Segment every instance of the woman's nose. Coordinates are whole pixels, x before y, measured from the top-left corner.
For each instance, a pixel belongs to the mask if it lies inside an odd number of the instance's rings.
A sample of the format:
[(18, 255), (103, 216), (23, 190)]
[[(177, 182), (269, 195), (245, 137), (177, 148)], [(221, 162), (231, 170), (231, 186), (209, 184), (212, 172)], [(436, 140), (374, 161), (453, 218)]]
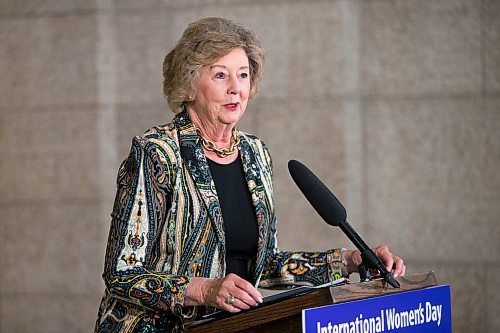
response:
[(228, 82), (228, 94), (238, 94), (240, 90), (240, 84), (237, 77), (233, 76), (231, 76)]

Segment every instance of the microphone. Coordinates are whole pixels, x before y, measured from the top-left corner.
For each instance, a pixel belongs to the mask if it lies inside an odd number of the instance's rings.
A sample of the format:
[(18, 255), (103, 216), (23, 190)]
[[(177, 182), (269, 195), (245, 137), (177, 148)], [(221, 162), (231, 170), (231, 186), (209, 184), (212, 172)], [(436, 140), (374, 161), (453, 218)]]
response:
[[(358, 249), (361, 253), (362, 261), (362, 265), (366, 265), (368, 268), (378, 270), (383, 278), (392, 286), (396, 288), (400, 287), (399, 282), (393, 277), (373, 251), (363, 240), (350, 225), (347, 221), (347, 213), (345, 208), (330, 190), (305, 165), (298, 161), (291, 159), (288, 163), (288, 168), (291, 175), (296, 184), (309, 202), (326, 223), (332, 226), (339, 226), (346, 235)], [(360, 275), (362, 272), (363, 267), (360, 267)]]

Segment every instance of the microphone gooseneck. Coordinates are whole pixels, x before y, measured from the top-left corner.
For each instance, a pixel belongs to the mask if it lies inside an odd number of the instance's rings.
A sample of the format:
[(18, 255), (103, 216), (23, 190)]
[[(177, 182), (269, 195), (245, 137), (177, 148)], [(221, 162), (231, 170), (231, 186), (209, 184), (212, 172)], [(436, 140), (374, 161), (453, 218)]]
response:
[(339, 226), (341, 229), (361, 253), (363, 264), (369, 268), (378, 270), (383, 278), (392, 286), (396, 288), (400, 287), (399, 282), (393, 277), (373, 251), (363, 240), (350, 225), (347, 221), (347, 213), (345, 208), (341, 203), (319, 178), (302, 163), (295, 160), (289, 160), (288, 166), (291, 176), (301, 191), (316, 211), (323, 219), (326, 223), (332, 226)]

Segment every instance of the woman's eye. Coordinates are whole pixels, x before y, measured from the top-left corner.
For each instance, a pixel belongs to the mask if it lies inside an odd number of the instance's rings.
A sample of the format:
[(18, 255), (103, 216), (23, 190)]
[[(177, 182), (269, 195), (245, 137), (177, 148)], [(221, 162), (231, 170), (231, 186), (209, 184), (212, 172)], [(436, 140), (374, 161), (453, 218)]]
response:
[(242, 78), (248, 78), (249, 74), (248, 76), (248, 73), (244, 73), (246, 72), (240, 74), (241, 79)]
[(226, 77), (225, 73), (221, 72), (219, 72), (215, 74), (214, 77), (215, 78), (220, 79), (224, 79)]

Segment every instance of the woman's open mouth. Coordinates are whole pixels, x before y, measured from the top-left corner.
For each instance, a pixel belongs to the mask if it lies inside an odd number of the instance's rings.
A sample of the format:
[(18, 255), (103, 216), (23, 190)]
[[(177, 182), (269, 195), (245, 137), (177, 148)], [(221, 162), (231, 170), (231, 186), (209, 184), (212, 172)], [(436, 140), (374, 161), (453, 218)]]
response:
[(236, 103), (232, 103), (224, 104), (224, 107), (229, 110), (234, 111), (238, 108), (240, 103), (238, 102)]

